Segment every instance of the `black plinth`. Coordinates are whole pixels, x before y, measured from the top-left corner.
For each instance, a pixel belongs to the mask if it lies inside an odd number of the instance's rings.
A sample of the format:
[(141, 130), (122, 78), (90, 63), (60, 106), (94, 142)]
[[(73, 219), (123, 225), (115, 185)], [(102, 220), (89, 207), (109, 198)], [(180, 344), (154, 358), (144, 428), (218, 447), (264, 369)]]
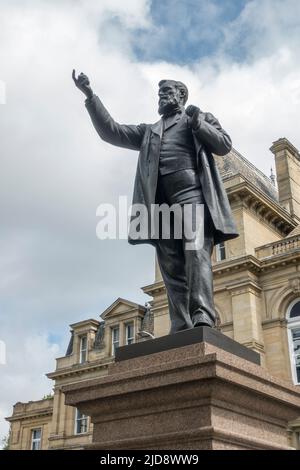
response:
[(202, 342), (206, 342), (237, 356), (256, 364), (260, 365), (260, 355), (257, 353), (235, 341), (218, 331), (209, 327), (198, 327), (178, 332), (174, 334), (161, 337), (117, 348), (115, 355), (115, 361), (117, 362), (164, 351)]

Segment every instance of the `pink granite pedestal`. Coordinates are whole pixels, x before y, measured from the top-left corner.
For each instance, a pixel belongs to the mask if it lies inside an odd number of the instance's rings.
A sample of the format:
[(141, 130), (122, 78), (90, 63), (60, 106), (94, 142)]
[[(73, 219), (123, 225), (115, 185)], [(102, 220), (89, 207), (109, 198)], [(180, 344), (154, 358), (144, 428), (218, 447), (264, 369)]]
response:
[(300, 416), (300, 389), (269, 375), (265, 369), (246, 360), (233, 355), (210, 344), (203, 342), (122, 361), (111, 365), (106, 377), (64, 387), (67, 405), (77, 406), (84, 414), (89, 415), (94, 424), (93, 443), (89, 448), (110, 450), (127, 449), (162, 450), (261, 449), (291, 449), (289, 442), (288, 422)]

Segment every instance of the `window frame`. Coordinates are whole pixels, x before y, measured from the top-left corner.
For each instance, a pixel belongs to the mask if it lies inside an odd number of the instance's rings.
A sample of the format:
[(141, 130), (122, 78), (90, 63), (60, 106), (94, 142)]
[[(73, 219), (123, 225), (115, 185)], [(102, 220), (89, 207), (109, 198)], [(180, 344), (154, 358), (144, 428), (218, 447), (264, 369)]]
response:
[[(114, 356), (115, 356), (116, 348), (115, 344), (119, 345), (117, 347), (121, 346), (120, 345), (120, 326), (118, 325), (116, 325), (111, 327), (111, 355)], [(116, 341), (114, 341), (114, 331), (118, 331), (118, 340)]]
[[(135, 343), (135, 331), (134, 322), (129, 322), (125, 324), (125, 339), (126, 345), (129, 345)], [(132, 327), (132, 336), (129, 337), (128, 334), (128, 327)], [(129, 340), (132, 340), (130, 343)]]
[[(41, 450), (42, 448), (42, 428), (40, 427), (38, 428), (32, 428), (31, 431), (31, 450)], [(34, 438), (34, 432), (35, 432), (38, 431), (40, 432), (40, 437), (38, 438)], [(34, 444), (38, 442), (39, 444), (38, 448), (34, 448)]]
[[(79, 409), (77, 408), (76, 407), (75, 414), (75, 425), (74, 434), (77, 435), (82, 435), (88, 433), (88, 416), (81, 413)], [(82, 426), (82, 422), (85, 421), (85, 423), (84, 425), (86, 430), (84, 431), (78, 432), (78, 426), (80, 421), (80, 427)], [(80, 413), (81, 417), (77, 417)]]
[[(80, 364), (83, 364), (87, 362), (88, 358), (88, 339), (87, 334), (85, 335), (80, 336), (80, 345), (79, 356)], [(85, 338), (86, 342), (86, 346), (84, 350), (84, 348), (82, 348), (82, 343)], [(83, 352), (84, 354), (84, 361), (83, 358)]]
[(300, 385), (300, 381), (297, 377), (297, 371), (295, 359), (294, 343), (293, 338), (293, 330), (300, 329), (300, 315), (294, 318), (290, 318), (290, 314), (293, 307), (299, 302), (300, 302), (300, 298), (296, 298), (290, 303), (288, 308), (286, 317), (287, 321), (288, 347), (289, 345), (289, 355), (292, 377), (293, 383), (296, 385)]
[(226, 260), (226, 247), (225, 242), (222, 242), (216, 245), (216, 261), (219, 262)]

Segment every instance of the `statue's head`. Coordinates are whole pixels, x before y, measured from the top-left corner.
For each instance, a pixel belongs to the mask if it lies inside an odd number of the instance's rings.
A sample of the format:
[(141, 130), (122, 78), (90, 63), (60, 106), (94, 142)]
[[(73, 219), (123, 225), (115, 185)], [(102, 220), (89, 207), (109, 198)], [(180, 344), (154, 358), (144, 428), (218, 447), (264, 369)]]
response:
[(160, 115), (167, 114), (171, 112), (180, 106), (184, 106), (188, 99), (188, 91), (187, 87), (183, 83), (179, 81), (169, 80), (161, 80), (158, 85), (159, 85), (159, 93), (158, 91), (159, 99), (159, 106), (158, 111)]

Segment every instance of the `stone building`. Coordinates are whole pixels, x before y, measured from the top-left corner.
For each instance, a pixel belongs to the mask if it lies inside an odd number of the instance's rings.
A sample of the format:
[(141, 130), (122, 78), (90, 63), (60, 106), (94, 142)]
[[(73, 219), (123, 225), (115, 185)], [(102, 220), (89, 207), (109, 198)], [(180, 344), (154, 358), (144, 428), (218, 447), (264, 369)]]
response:
[[(277, 178), (277, 188), (274, 175), (268, 178), (236, 151), (232, 150), (226, 157), (215, 157), (223, 179), (238, 228), (240, 237), (216, 247), (213, 256), (215, 304), (218, 317), (218, 328), (225, 334), (260, 354), (262, 365), (273, 375), (300, 386), (300, 156), (298, 150), (284, 137), (273, 144), (270, 151), (274, 154)], [(11, 425), (10, 449), (81, 449), (92, 440), (92, 425), (88, 418), (75, 409), (64, 404), (64, 396), (61, 390), (62, 386), (104, 376), (118, 346), (165, 335), (169, 330), (168, 308), (165, 289), (157, 264), (154, 283), (141, 289), (149, 296), (149, 303), (144, 306), (119, 298), (102, 313), (100, 320), (90, 319), (71, 325), (71, 336), (66, 356), (57, 359), (56, 370), (46, 375), (54, 381), (54, 395), (52, 399), (26, 403), (16, 403), (12, 417), (7, 418)], [(300, 420), (291, 424), (291, 442), (294, 447), (299, 447)]]

